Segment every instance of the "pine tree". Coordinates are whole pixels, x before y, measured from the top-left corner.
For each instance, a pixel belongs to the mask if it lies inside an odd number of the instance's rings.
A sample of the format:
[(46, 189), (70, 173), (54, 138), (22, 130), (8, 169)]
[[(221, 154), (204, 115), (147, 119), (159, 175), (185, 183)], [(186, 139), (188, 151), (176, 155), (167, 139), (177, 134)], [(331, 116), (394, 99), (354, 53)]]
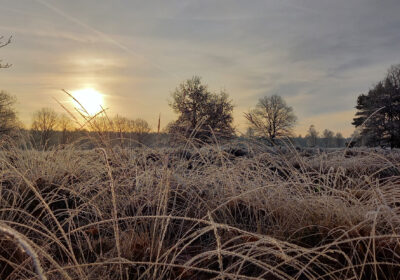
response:
[(361, 135), (364, 139), (365, 143), (370, 146), (390, 146), (391, 148), (400, 147), (400, 64), (390, 68), (387, 75), (384, 80), (377, 83), (373, 88), (369, 90), (367, 94), (361, 94), (357, 99), (356, 109), (358, 110), (352, 124), (361, 129)]

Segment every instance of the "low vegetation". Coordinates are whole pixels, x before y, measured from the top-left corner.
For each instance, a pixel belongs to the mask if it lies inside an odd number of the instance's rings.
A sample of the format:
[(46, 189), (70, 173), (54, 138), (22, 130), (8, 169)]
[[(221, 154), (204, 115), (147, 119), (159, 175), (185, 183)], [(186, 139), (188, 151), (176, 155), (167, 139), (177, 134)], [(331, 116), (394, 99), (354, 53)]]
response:
[(0, 279), (260, 279), (398, 279), (400, 258), (400, 189), (400, 152), (357, 148), (322, 151), (318, 149), (297, 150), (291, 147), (273, 148), (255, 142), (204, 145), (200, 148), (189, 141), (178, 148), (147, 148), (125, 149), (116, 147), (85, 150), (77, 144), (41, 151), (14, 142), (4, 142), (0, 158), (1, 181), (0, 214)]

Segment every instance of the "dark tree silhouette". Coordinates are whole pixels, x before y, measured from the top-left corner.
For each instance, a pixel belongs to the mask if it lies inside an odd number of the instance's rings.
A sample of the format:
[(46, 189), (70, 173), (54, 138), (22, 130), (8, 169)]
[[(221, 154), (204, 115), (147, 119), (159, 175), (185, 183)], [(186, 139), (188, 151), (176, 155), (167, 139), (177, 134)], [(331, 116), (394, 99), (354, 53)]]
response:
[(275, 95), (271, 95), (273, 96), (261, 98), (254, 109), (247, 113), (245, 113), (245, 117), (248, 121), (255, 134), (269, 138), (271, 142), (274, 142), (277, 137), (288, 136), (292, 135), (292, 130), (296, 122), (296, 116), (294, 115), (292, 107), (288, 106), (281, 96)]
[(318, 143), (318, 137), (319, 133), (316, 129), (314, 125), (310, 125), (309, 129), (308, 130), (305, 139), (306, 137), (306, 140), (307, 146), (312, 147), (316, 147)]
[(18, 122), (16, 114), (16, 112), (13, 106), (14, 106), (16, 99), (5, 92), (1, 90), (0, 95), (0, 135), (7, 134), (17, 127), (18, 126)]
[(140, 118), (133, 120), (117, 115), (109, 121), (110, 123), (107, 129), (111, 131), (108, 132), (113, 132), (117, 133), (122, 145), (124, 139), (131, 139), (133, 135), (137, 142), (142, 143), (145, 137), (151, 130), (150, 126), (146, 120)]
[[(2, 90), (0, 93), (0, 134), (7, 134), (12, 130), (17, 127), (18, 124), (15, 110), (13, 106), (15, 103), (16, 99)], [(4, 47), (11, 43), (11, 36), (7, 41), (3, 42), (4, 36), (0, 36), (0, 48)], [(12, 66), (8, 63), (2, 64), (0, 59), (0, 68), (8, 68)]]
[(233, 119), (232, 115), (233, 107), (229, 99), (228, 95), (224, 92), (217, 94), (209, 92), (206, 85), (202, 85), (200, 77), (196, 76), (180, 84), (172, 95), (173, 100), (170, 104), (174, 111), (179, 114), (178, 119), (169, 125), (169, 132), (181, 134), (185, 136), (191, 135), (197, 138), (204, 140), (208, 139), (213, 133), (218, 136), (231, 137), (234, 132), (232, 125)]
[(356, 109), (358, 110), (352, 123), (356, 128), (360, 128), (363, 139), (363, 142), (370, 146), (390, 146), (391, 148), (400, 147), (400, 64), (390, 67), (386, 76), (383, 80), (377, 83), (373, 88), (369, 90), (367, 94), (361, 94), (357, 99)]
[(32, 131), (38, 138), (39, 143), (39, 147), (45, 149), (48, 147), (50, 141), (54, 134), (57, 127), (58, 119), (58, 115), (53, 109), (49, 108), (42, 108), (42, 109), (34, 113), (33, 118), (32, 127)]
[(323, 140), (322, 138), (323, 145), (325, 148), (329, 147), (333, 147), (335, 145), (334, 136), (334, 132), (328, 129), (325, 129), (322, 134)]
[[(4, 47), (11, 43), (11, 37), (7, 38), (9, 39), (4, 42), (4, 40), (3, 42), (4, 36), (0, 36), (0, 48)], [(7, 64), (2, 64), (2, 60), (0, 60), (0, 68), (7, 68), (11, 67), (11, 64), (5, 63)]]
[(335, 136), (335, 141), (336, 147), (343, 147), (345, 144), (345, 139), (342, 134), (343, 133), (337, 132)]
[(59, 115), (57, 119), (57, 127), (61, 132), (61, 134), (59, 142), (61, 144), (68, 144), (72, 141), (73, 135), (72, 131), (75, 127), (73, 120), (67, 115), (64, 113), (60, 115)]

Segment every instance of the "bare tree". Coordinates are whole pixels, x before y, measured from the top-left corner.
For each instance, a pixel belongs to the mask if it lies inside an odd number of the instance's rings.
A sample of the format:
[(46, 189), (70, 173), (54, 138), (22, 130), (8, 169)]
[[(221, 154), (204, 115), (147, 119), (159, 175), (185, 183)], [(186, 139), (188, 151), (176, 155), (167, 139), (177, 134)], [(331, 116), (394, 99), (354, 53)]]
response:
[(137, 140), (139, 143), (143, 143), (145, 137), (151, 130), (150, 126), (146, 120), (139, 118), (132, 121), (132, 130), (135, 135)]
[(342, 134), (343, 133), (337, 132), (335, 136), (335, 140), (337, 148), (338, 147), (343, 147), (345, 144), (345, 139)]
[(323, 141), (325, 148), (329, 147), (333, 147), (334, 145), (334, 132), (330, 130), (326, 129), (323, 132)]
[(257, 135), (269, 138), (271, 142), (274, 142), (277, 137), (288, 136), (292, 135), (292, 131), (297, 119), (293, 112), (292, 107), (288, 106), (281, 96), (275, 95), (268, 97), (264, 97), (259, 100), (255, 108), (246, 113), (245, 112), (245, 117), (248, 121), (251, 127)]
[[(1, 91), (0, 94), (0, 134), (4, 134), (8, 133), (16, 127), (17, 127), (18, 123), (15, 110), (13, 106), (15, 103), (16, 99), (3, 91)], [(4, 36), (0, 36), (0, 48), (4, 47), (11, 43), (11, 36), (7, 41), (3, 42)], [(2, 64), (0, 59), (0, 68), (8, 68), (12, 65), (7, 63), (6, 64)]]
[(150, 126), (146, 120), (139, 118), (133, 121), (133, 131), (134, 133), (143, 134), (149, 133), (151, 130)]
[[(13, 37), (9, 37), (5, 42), (3, 42), (4, 36), (0, 36), (0, 48), (4, 47), (11, 43), (11, 38)], [(0, 68), (7, 68), (11, 67), (11, 64), (8, 63), (4, 64), (1, 63), (3, 61), (1, 60), (0, 59)]]
[(91, 120), (88, 126), (89, 130), (93, 132), (99, 133), (103, 133), (107, 134), (108, 133), (114, 131), (114, 124), (113, 120), (108, 118), (108, 116), (96, 116), (95, 118)]
[(32, 128), (33, 132), (38, 135), (40, 147), (46, 149), (48, 146), (50, 140), (54, 134), (55, 130), (56, 130), (58, 117), (57, 113), (53, 109), (49, 108), (42, 108), (42, 109), (34, 113), (33, 117)]
[(58, 117), (57, 122), (57, 128), (61, 131), (61, 135), (60, 144), (67, 144), (71, 141), (72, 135), (72, 131), (74, 128), (75, 127), (73, 122), (66, 114), (62, 114)]
[(16, 99), (5, 92), (1, 90), (0, 95), (0, 134), (7, 134), (17, 127), (18, 126), (18, 122), (16, 114), (16, 112), (13, 106), (14, 106)]
[(119, 116), (121, 115), (117, 115), (111, 119), (111, 124), (110, 131), (118, 134), (118, 138), (120, 139), (121, 145), (124, 143), (124, 139), (131, 138), (133, 135), (139, 143), (142, 141), (145, 134), (149, 133), (151, 129), (147, 121), (139, 118), (135, 120), (132, 120), (125, 117)]
[(131, 125), (131, 120), (128, 119), (124, 117), (117, 115), (111, 120), (112, 124), (112, 130), (117, 133), (120, 134), (121, 138), (124, 137), (124, 134), (132, 132)]
[(306, 137), (306, 141), (308, 146), (310, 147), (314, 147), (317, 146), (318, 142), (318, 136), (319, 132), (316, 130), (314, 125), (311, 125), (308, 130)]
[(254, 128), (250, 127), (248, 127), (245, 133), (246, 138), (247, 137), (251, 137), (250, 138), (255, 136)]
[(124, 117), (117, 115), (111, 120), (112, 130), (113, 132), (117, 133), (121, 146), (125, 143), (125, 139), (128, 138), (128, 134), (132, 133), (132, 120), (130, 120)]

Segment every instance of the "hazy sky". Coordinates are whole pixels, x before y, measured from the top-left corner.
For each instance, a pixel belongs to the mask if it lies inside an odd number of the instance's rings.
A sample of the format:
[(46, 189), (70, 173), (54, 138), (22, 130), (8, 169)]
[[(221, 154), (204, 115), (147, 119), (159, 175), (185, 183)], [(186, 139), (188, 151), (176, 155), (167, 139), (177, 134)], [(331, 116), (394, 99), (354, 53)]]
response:
[(299, 119), (297, 132), (302, 134), (311, 123), (321, 131), (326, 128), (349, 135), (353, 130), (351, 123), (357, 96), (383, 77), (391, 64), (400, 63), (400, 0), (254, 0), (244, 1), (222, 0), (140, 1), (124, 0), (0, 0), (0, 35), (13, 36), (12, 44), (0, 50), (0, 59), (13, 64), (12, 68), (0, 70), (0, 88), (18, 97), (18, 110), (23, 121), (29, 123), (32, 112), (43, 107), (54, 107), (58, 112), (63, 110), (53, 98), (64, 102), (67, 98), (59, 89), (74, 90), (90, 86), (105, 94), (105, 103), (111, 115), (118, 113), (130, 118), (142, 117), (155, 127), (159, 112), (163, 126), (176, 117), (168, 105), (171, 93), (180, 82), (199, 74), (212, 91), (227, 90), (236, 107), (234, 111), (235, 125), (242, 130), (247, 126), (242, 113), (254, 106), (259, 98), (266, 95), (279, 94), (293, 107)]

